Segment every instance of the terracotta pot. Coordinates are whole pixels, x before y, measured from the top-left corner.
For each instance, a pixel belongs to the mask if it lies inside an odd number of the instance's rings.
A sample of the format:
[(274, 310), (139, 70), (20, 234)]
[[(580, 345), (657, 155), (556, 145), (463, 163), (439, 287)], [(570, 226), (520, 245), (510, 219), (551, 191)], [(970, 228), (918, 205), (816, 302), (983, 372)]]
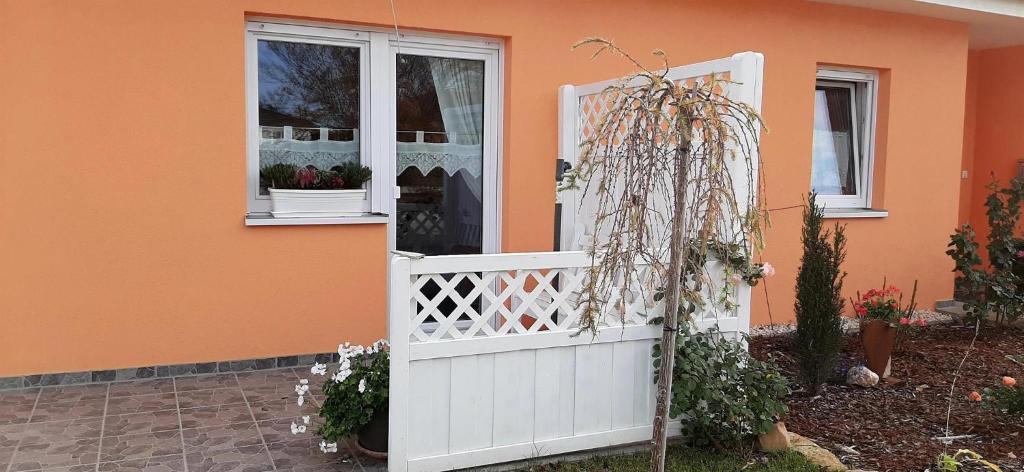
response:
[(361, 430), (357, 436), (357, 446), (364, 451), (371, 454), (375, 457), (386, 456), (388, 447), (388, 411), (386, 408), (381, 411), (375, 412), (374, 416), (368, 424)]
[(879, 320), (874, 320), (861, 323), (860, 328), (861, 336), (866, 358), (866, 365), (869, 369), (883, 378), (890, 359), (897, 332), (896, 328), (890, 326), (887, 322)]

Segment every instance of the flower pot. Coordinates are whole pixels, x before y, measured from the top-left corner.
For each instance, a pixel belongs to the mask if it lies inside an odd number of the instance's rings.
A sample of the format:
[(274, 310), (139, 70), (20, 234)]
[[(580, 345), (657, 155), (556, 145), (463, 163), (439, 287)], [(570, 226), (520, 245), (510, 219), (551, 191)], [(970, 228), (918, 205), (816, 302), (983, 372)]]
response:
[(895, 341), (897, 330), (884, 321), (878, 320), (873, 320), (861, 323), (860, 327), (862, 342), (865, 351), (866, 361), (866, 365), (869, 369), (883, 378), (886, 373), (886, 368), (889, 362)]
[(381, 411), (376, 411), (371, 421), (357, 434), (357, 446), (367, 454), (376, 457), (386, 456), (388, 447), (388, 429), (389, 423), (388, 410), (384, 409)]
[(329, 217), (348, 216), (359, 216), (367, 211), (368, 203), (366, 196), (366, 189), (339, 190), (268, 189), (271, 199), (271, 212), (274, 217), (295, 218)]

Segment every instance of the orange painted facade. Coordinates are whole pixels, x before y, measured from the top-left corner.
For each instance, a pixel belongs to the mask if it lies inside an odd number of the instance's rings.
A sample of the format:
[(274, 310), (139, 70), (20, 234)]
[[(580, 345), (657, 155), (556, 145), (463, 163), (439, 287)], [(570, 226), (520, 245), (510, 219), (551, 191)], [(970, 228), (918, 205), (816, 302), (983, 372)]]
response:
[(986, 187), (991, 181), (993, 175), (1005, 186), (1009, 180), (1018, 174), (1018, 160), (1024, 159), (1024, 135), (1021, 131), (1022, 114), (1024, 103), (1024, 46), (1010, 47), (972, 51), (970, 55), (968, 78), (968, 96), (974, 95), (974, 101), (968, 100), (969, 116), (974, 114), (973, 127), (965, 128), (965, 136), (973, 136), (972, 140), (965, 139), (963, 168), (969, 171), (970, 178), (961, 186), (961, 223), (972, 223), (983, 246), (989, 232), (984, 204), (989, 192)]
[[(386, 1), (323, 0), (106, 0), (100, 1), (0, 0), (0, 262), (0, 376), (279, 356), (333, 350), (340, 340), (366, 342), (385, 335), (387, 234), (385, 225), (246, 227), (246, 167), (244, 37), (245, 19), (260, 15), (389, 27), (393, 15)], [(503, 252), (551, 250), (554, 205), (553, 162), (557, 155), (557, 86), (608, 79), (630, 72), (622, 60), (570, 51), (570, 45), (586, 36), (606, 36), (638, 55), (664, 48), (672, 64), (685, 64), (751, 50), (765, 54), (764, 116), (772, 132), (764, 137), (762, 155), (769, 208), (798, 206), (809, 188), (815, 75), (819, 63), (880, 70), (881, 84), (875, 207), (888, 209), (890, 217), (848, 220), (847, 293), (888, 281), (907, 287), (919, 279), (922, 307), (951, 296), (953, 277), (945, 251), (948, 235), (962, 217), (957, 186), (961, 166), (968, 70), (968, 27), (963, 23), (800, 1), (562, 1), (398, 0), (398, 22), (404, 28), (492, 36), (504, 40)], [(763, 260), (772, 262), (780, 274), (755, 290), (754, 323), (792, 321), (793, 287), (800, 256), (800, 209), (775, 210)], [(978, 99), (978, 117), (997, 105)], [(997, 65), (981, 55), (980, 71)], [(995, 132), (978, 128), (978, 143)], [(976, 156), (994, 154), (979, 144)]]

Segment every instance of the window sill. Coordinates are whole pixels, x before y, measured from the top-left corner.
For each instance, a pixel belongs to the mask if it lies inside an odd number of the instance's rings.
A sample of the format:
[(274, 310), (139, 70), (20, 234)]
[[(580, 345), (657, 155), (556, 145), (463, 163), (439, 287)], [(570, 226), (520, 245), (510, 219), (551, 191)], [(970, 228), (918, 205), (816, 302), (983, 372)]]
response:
[(834, 208), (832, 209), (826, 208), (823, 210), (824, 218), (838, 219), (857, 218), (884, 218), (889, 216), (888, 210), (880, 209)]
[(387, 224), (389, 221), (389, 216), (381, 213), (366, 213), (360, 216), (326, 217), (316, 217), (310, 218), (306, 217), (296, 218), (277, 218), (268, 213), (251, 213), (245, 215), (245, 226), (295, 226), (318, 225), (374, 224)]

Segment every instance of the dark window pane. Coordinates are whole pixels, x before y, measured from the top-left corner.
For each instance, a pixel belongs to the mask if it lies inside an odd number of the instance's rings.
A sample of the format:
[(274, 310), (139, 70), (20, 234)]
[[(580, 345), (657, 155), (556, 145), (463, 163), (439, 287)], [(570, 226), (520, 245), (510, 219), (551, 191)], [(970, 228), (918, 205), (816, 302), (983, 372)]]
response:
[(817, 86), (815, 96), (812, 177), (812, 189), (821, 195), (857, 195), (857, 172), (852, 102), (852, 89), (844, 87)]
[[(259, 122), (261, 137), (259, 155), (260, 167), (280, 163), (293, 164), (302, 167), (311, 165), (325, 170), (345, 162), (359, 162), (360, 92), (360, 57), (359, 48), (314, 44), (259, 40), (258, 45)], [(266, 185), (261, 183), (260, 194), (266, 194)]]

